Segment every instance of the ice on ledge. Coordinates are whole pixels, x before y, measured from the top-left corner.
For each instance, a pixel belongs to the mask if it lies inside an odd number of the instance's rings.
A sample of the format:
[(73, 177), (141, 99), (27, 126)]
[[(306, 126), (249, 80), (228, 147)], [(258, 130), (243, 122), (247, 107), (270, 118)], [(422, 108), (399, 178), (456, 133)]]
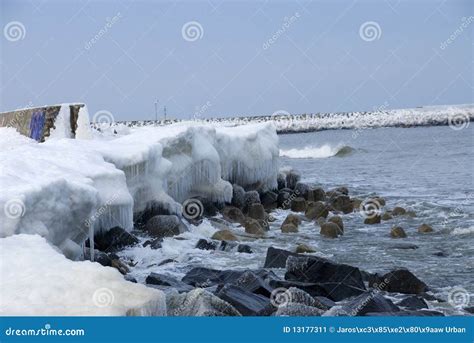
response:
[(2, 163), (0, 170), (0, 207), (5, 210), (0, 212), (0, 238), (23, 233), (40, 235), (62, 250), (65, 255), (74, 259), (80, 257), (84, 241), (100, 230), (105, 231), (117, 225), (129, 231), (133, 228), (133, 213), (137, 213), (156, 203), (174, 213), (181, 214), (181, 203), (191, 196), (202, 196), (216, 202), (230, 202), (232, 195), (232, 182), (247, 185), (258, 183), (268, 188), (275, 187), (278, 168), (278, 140), (273, 124), (249, 125), (237, 128), (230, 128), (192, 123), (181, 123), (160, 127), (147, 127), (124, 130), (119, 135), (97, 134), (83, 134), (84, 139), (71, 139), (59, 134), (49, 137), (45, 143), (38, 143), (20, 135), (11, 128), (0, 128), (0, 159)]
[(88, 261), (75, 262), (68, 259), (52, 246), (43, 238), (37, 235), (29, 235), (22, 234), (0, 239), (0, 287), (2, 294), (0, 298), (0, 316), (105, 316), (148, 315), (161, 316), (166, 315), (166, 304), (164, 292), (139, 284), (126, 281), (116, 269)]

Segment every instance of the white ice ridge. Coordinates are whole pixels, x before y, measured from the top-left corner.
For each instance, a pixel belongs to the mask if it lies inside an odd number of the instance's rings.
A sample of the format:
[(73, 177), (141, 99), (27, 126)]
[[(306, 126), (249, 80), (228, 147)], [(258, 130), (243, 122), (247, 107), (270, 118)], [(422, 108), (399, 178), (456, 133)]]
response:
[(250, 125), (232, 129), (192, 123), (181, 123), (162, 127), (150, 127), (130, 129), (119, 135), (93, 134), (91, 139), (50, 138), (42, 144), (21, 136), (12, 129), (0, 128), (0, 159), (2, 163), (0, 170), (0, 208), (6, 209), (0, 212), (0, 238), (22, 233), (39, 234), (58, 247), (69, 257), (76, 258), (82, 253), (81, 245), (89, 237), (100, 230), (105, 231), (117, 225), (129, 231), (133, 226), (133, 213), (140, 212), (157, 203), (171, 212), (181, 214), (181, 202), (192, 196), (202, 196), (217, 202), (230, 202), (232, 195), (231, 181), (244, 185), (259, 183), (271, 188), (275, 185), (278, 166), (278, 140), (273, 124)]
[(43, 238), (37, 235), (29, 235), (22, 234), (0, 239), (0, 316), (85, 316), (166, 315), (166, 305), (164, 292), (139, 284), (126, 281), (120, 273), (115, 268), (103, 266), (89, 261), (75, 262), (68, 259), (54, 248)]

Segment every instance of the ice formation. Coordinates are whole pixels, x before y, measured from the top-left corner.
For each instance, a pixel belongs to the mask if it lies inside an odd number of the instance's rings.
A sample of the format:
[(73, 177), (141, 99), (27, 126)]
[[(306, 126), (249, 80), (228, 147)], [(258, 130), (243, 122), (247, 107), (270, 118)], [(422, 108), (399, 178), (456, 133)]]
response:
[(158, 290), (124, 280), (123, 276), (114, 268), (104, 267), (99, 264), (88, 261), (75, 262), (68, 259), (59, 252), (40, 236), (20, 234), (0, 239), (0, 288), (2, 293), (0, 297), (0, 316), (9, 316), (25, 315), (34, 316), (103, 316), (146, 315), (166, 315), (166, 303), (164, 293)]
[[(159, 127), (134, 128), (115, 134), (85, 132), (84, 126), (76, 131), (76, 139), (68, 138), (67, 124), (59, 122), (54, 133), (42, 144), (21, 136), (10, 128), (0, 128), (0, 158), (2, 165), (0, 172), (0, 206), (6, 210), (0, 212), (0, 237), (24, 233), (41, 235), (60, 249), (70, 258), (79, 258), (82, 253), (81, 245), (99, 231), (105, 231), (117, 225), (129, 231), (133, 228), (133, 214), (141, 212), (149, 206), (158, 204), (172, 213), (181, 214), (181, 203), (190, 197), (201, 196), (216, 202), (230, 202), (232, 195), (232, 182), (248, 185), (258, 183), (268, 188), (275, 187), (278, 168), (278, 140), (273, 124), (250, 125), (232, 129), (213, 125), (201, 125), (189, 122)], [(83, 107), (79, 113), (78, 128), (87, 121), (87, 108)]]

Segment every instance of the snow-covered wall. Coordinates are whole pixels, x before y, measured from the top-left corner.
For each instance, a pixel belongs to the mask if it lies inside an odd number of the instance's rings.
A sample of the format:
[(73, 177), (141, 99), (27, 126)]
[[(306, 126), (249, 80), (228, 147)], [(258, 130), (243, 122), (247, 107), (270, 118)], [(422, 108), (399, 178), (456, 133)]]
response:
[(174, 213), (181, 214), (181, 203), (192, 196), (203, 196), (217, 202), (230, 202), (232, 195), (232, 181), (244, 185), (259, 183), (271, 189), (276, 185), (278, 165), (278, 139), (273, 124), (250, 125), (237, 128), (228, 128), (192, 123), (182, 123), (161, 127), (150, 127), (130, 129), (117, 135), (83, 132), (84, 140), (52, 135), (44, 144), (21, 136), (13, 128), (0, 128), (0, 159), (2, 163), (0, 170), (0, 209), (0, 238), (22, 233), (39, 234), (58, 247), (69, 257), (76, 258), (82, 254), (81, 246), (86, 238), (100, 230), (105, 231), (117, 225), (129, 231), (133, 228), (133, 214), (143, 211), (151, 204), (158, 204)]

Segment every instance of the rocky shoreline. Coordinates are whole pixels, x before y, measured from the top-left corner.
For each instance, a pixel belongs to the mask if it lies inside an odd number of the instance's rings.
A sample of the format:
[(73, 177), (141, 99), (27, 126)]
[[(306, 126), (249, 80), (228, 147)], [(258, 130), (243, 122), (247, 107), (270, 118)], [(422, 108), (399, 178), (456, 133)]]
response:
[[(221, 270), (204, 267), (194, 267), (188, 270), (181, 279), (162, 273), (150, 272), (145, 281), (146, 286), (165, 291), (168, 315), (193, 316), (379, 316), (444, 316), (442, 312), (431, 309), (429, 302), (445, 302), (435, 296), (428, 285), (407, 269), (400, 268), (378, 273), (371, 273), (354, 266), (339, 263), (314, 255), (315, 249), (308, 244), (300, 243), (292, 252), (269, 245), (261, 268), (255, 269)], [(183, 239), (180, 235), (188, 230), (188, 225), (199, 225), (205, 218), (218, 230), (208, 239), (198, 239), (195, 249), (253, 254), (251, 240), (267, 239), (271, 223), (275, 224), (276, 219), (271, 215), (276, 209), (291, 210), (275, 235), (297, 233), (302, 222), (313, 223), (315, 231), (325, 239), (336, 239), (351, 228), (344, 228), (344, 215), (358, 211), (365, 225), (369, 226), (401, 216), (417, 216), (414, 212), (397, 206), (391, 209), (386, 209), (386, 200), (376, 196), (366, 199), (351, 198), (349, 188), (341, 187), (327, 191), (302, 182), (299, 173), (291, 169), (281, 169), (278, 176), (278, 189), (271, 190), (255, 185), (246, 189), (234, 183), (232, 201), (226, 204), (212, 202), (201, 197), (191, 198), (184, 202), (182, 217), (168, 213), (158, 206), (150, 207), (135, 218), (135, 229), (130, 233), (118, 227), (95, 237), (95, 260), (103, 265), (117, 268), (129, 281), (138, 282), (127, 274), (134, 266), (133, 262), (119, 257), (117, 252), (140, 243), (144, 248), (161, 249), (164, 238)], [(408, 237), (404, 228), (394, 225), (387, 235), (394, 239)], [(428, 234), (434, 231), (429, 224), (423, 224), (416, 230), (421, 234)], [(170, 259), (158, 262), (158, 266), (176, 261)], [(472, 308), (467, 307), (463, 309), (466, 314), (472, 313)], [(149, 238), (143, 242), (140, 236)], [(85, 257), (91, 256), (87, 249)]]

